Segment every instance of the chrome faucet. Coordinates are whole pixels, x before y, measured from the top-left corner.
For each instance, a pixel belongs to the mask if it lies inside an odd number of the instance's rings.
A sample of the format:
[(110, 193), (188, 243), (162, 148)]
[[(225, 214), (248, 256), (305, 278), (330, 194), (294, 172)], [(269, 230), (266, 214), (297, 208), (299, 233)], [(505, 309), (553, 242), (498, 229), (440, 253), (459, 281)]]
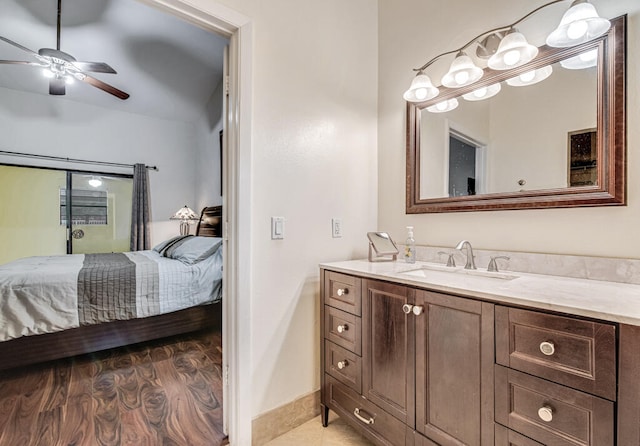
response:
[(470, 242), (466, 240), (461, 240), (455, 248), (462, 251), (466, 246), (466, 263), (463, 269), (470, 269), (474, 270), (477, 269), (475, 264), (473, 250)]

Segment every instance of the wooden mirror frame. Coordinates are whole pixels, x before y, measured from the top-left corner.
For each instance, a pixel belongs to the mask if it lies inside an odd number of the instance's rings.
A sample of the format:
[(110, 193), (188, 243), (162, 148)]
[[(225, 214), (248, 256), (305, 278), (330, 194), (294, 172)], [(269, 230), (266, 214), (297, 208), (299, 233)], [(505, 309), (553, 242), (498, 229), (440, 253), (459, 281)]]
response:
[[(542, 45), (538, 56), (531, 62), (515, 69), (500, 71), (485, 69), (485, 74), (481, 81), (465, 87), (455, 89), (441, 88), (441, 93), (437, 98), (421, 103), (407, 103), (406, 214), (522, 209), (626, 205), (626, 25), (627, 15), (613, 19), (611, 28), (608, 33), (592, 41), (569, 48), (552, 48)], [(598, 69), (597, 152), (598, 156), (597, 175), (597, 185), (465, 196), (420, 199), (420, 111), (431, 105), (513, 77), (531, 70), (546, 66), (598, 47)]]

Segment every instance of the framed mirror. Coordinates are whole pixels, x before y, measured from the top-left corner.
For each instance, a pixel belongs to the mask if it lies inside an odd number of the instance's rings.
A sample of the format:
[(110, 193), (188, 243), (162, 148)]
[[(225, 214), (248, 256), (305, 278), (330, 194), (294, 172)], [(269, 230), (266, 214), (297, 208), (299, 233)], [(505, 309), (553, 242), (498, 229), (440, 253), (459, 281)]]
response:
[[(486, 68), (482, 80), (468, 86), (454, 89), (443, 88), (436, 99), (420, 103), (407, 103), (406, 213), (426, 213), (593, 206), (626, 205), (626, 15), (613, 20), (610, 31), (600, 38), (569, 48), (540, 47), (539, 55), (530, 63), (510, 70), (497, 71)], [(445, 105), (454, 99), (460, 106), (447, 112)], [(488, 96), (497, 89), (498, 93), (488, 99), (478, 100), (483, 94)]]

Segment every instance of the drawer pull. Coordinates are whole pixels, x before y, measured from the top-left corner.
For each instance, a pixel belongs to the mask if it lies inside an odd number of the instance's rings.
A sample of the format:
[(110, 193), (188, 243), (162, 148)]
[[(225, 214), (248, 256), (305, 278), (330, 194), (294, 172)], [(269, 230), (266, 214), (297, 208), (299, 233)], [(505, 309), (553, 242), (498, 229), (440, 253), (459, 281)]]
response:
[(423, 307), (421, 306), (414, 306), (412, 310), (413, 314), (417, 316), (423, 313)]
[(340, 324), (342, 325), (338, 325), (337, 328), (336, 328), (339, 333), (342, 333), (349, 330), (347, 329), (349, 328), (347, 324)]
[(402, 308), (403, 312), (406, 314), (410, 314), (413, 310), (414, 306), (410, 304), (404, 304)]
[(551, 407), (547, 406), (542, 406), (538, 411), (538, 415), (540, 419), (546, 422), (551, 422), (553, 418), (553, 410)]
[(555, 347), (553, 343), (551, 342), (545, 341), (540, 344), (540, 350), (544, 355), (548, 356), (552, 356), (555, 352)]
[(374, 424), (374, 418), (370, 416), (369, 417), (368, 419), (360, 415), (361, 410), (359, 408), (355, 408), (353, 413), (356, 418), (368, 425)]
[(344, 361), (339, 361), (337, 364), (338, 368), (341, 370), (345, 368), (349, 365), (349, 362), (346, 360), (342, 360)]
[(343, 296), (348, 294), (348, 289), (340, 288), (336, 291), (337, 296)]

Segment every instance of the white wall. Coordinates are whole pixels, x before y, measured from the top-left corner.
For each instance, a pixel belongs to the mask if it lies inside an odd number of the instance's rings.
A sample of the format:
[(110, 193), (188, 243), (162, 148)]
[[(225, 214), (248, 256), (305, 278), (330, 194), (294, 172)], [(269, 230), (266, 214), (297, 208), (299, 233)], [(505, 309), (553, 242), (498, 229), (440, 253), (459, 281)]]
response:
[[(196, 124), (152, 118), (79, 103), (65, 98), (22, 92), (0, 88), (0, 150), (130, 164), (139, 162), (157, 166), (159, 171), (149, 171), (152, 230), (153, 244), (178, 233), (178, 222), (168, 220), (182, 205), (196, 206), (196, 185), (203, 187), (194, 171), (196, 164), (202, 161), (202, 151), (198, 147)], [(16, 157), (0, 157), (0, 162), (19, 164), (65, 167), (64, 164)], [(108, 167), (78, 164), (66, 164), (71, 169), (132, 173), (132, 169), (115, 169)], [(219, 185), (219, 180), (209, 178), (209, 184)], [(213, 165), (210, 172), (219, 172)]]
[[(637, 192), (640, 185), (640, 110), (637, 84), (640, 79), (640, 4), (637, 0), (593, 1), (600, 14), (612, 18), (625, 13), (629, 13), (628, 30), (627, 102), (628, 120), (628, 206), (568, 209), (528, 210), (409, 215), (405, 215), (405, 103), (401, 97), (413, 78), (411, 69), (421, 65), (435, 55), (462, 45), (474, 36), (492, 28), (512, 22), (544, 2), (519, 0), (457, 0), (444, 2), (432, 0), (379, 0), (379, 101), (378, 154), (379, 228), (388, 231), (398, 240), (404, 239), (407, 224), (415, 226), (415, 238), (419, 244), (453, 247), (460, 239), (469, 239), (475, 247), (488, 249), (619, 257), (640, 258), (640, 237), (635, 236), (640, 215), (640, 196)], [(548, 9), (558, 8), (558, 20), (569, 4), (564, 2)]]
[[(308, 0), (220, 0), (223, 4), (250, 18), (253, 32), (251, 198), (250, 211), (251, 233), (238, 235), (251, 240), (251, 296), (239, 296), (250, 300), (251, 320), (252, 417), (319, 389), (319, 262), (366, 256), (366, 232), (376, 228), (377, 67), (377, 0), (326, 0), (321, 2)], [(285, 216), (285, 240), (270, 240), (270, 216)], [(331, 217), (342, 217), (344, 237), (331, 239)], [(214, 13), (214, 1), (198, 0), (190, 3)]]

